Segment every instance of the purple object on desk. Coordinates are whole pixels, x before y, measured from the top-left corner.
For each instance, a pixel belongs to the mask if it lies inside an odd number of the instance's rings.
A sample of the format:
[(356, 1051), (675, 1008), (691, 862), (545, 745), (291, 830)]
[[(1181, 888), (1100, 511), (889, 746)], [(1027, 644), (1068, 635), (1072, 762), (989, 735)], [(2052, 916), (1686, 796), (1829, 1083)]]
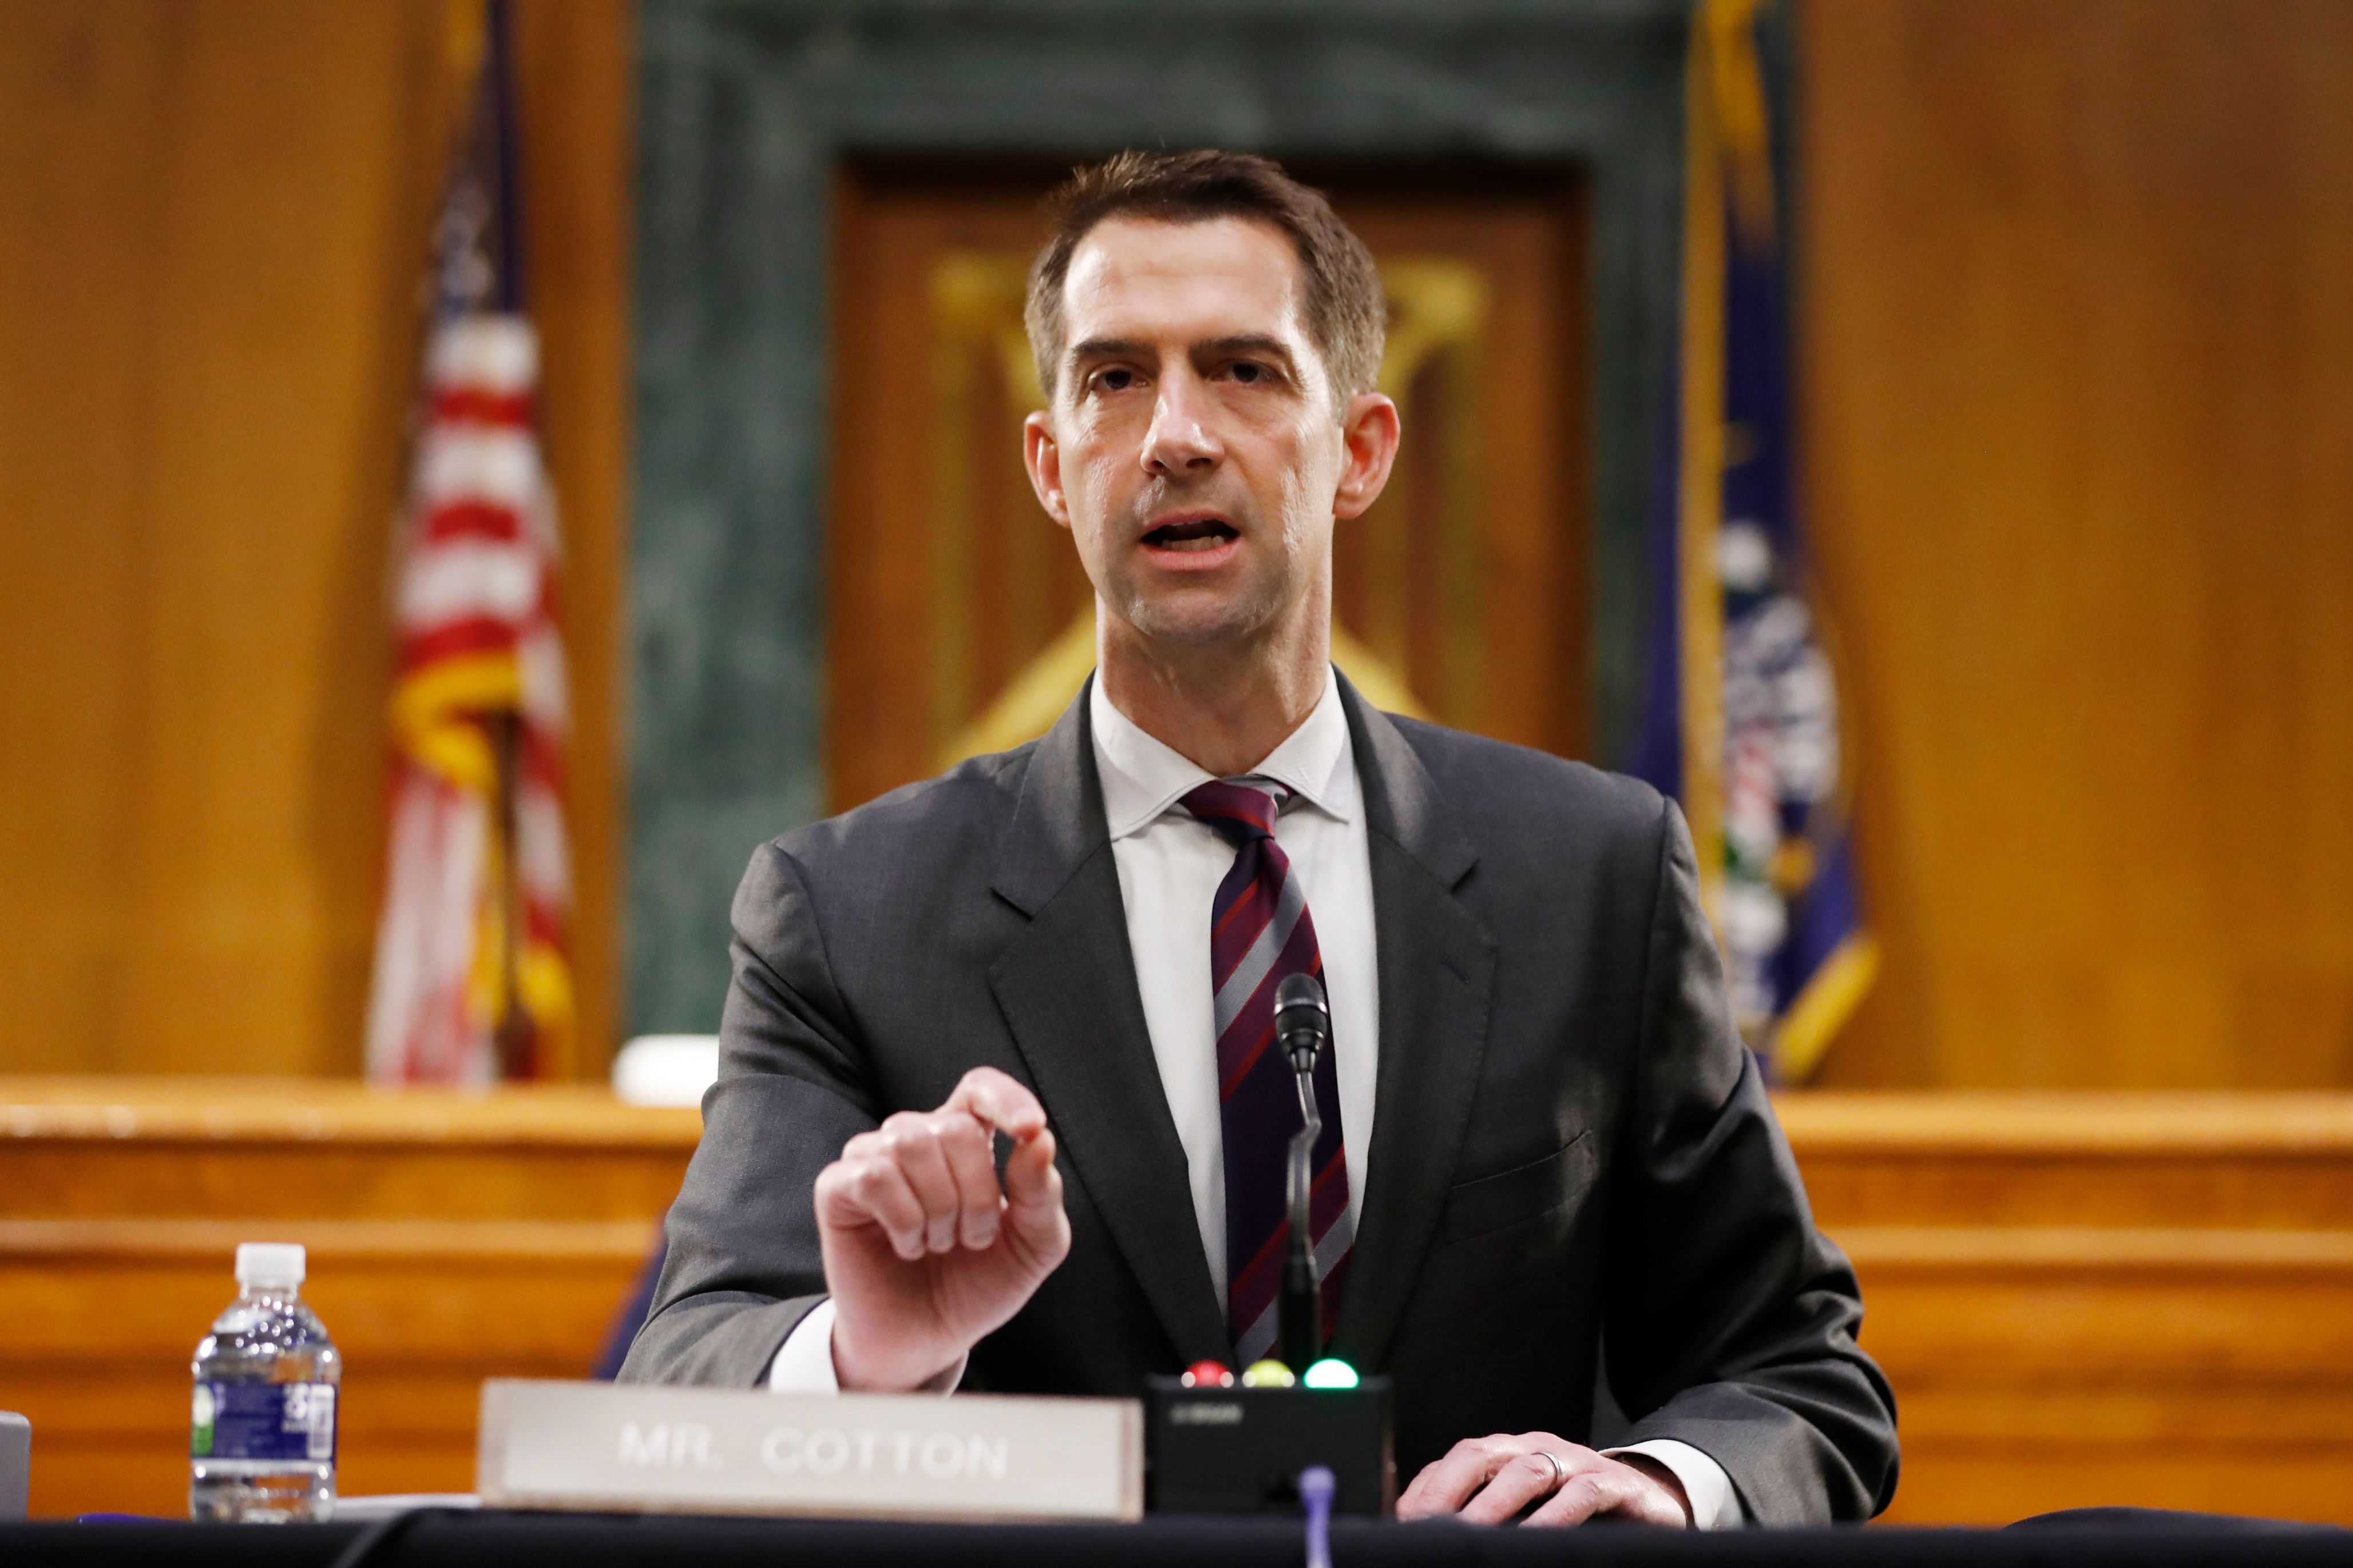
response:
[(1327, 1466), (1311, 1466), (1300, 1472), (1297, 1486), (1305, 1517), (1305, 1568), (1331, 1568), (1329, 1526), (1336, 1484), (1334, 1473)]

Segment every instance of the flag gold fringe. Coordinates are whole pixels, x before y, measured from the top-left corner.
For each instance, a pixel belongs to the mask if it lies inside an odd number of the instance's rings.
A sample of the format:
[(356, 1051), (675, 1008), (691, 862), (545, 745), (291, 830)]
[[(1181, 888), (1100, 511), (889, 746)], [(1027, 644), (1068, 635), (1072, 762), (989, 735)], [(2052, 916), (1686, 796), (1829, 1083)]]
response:
[(1774, 1030), (1769, 1048), (1777, 1077), (1785, 1085), (1800, 1085), (1812, 1076), (1835, 1037), (1873, 984), (1881, 963), (1877, 941), (1860, 931), (1847, 937), (1816, 970)]

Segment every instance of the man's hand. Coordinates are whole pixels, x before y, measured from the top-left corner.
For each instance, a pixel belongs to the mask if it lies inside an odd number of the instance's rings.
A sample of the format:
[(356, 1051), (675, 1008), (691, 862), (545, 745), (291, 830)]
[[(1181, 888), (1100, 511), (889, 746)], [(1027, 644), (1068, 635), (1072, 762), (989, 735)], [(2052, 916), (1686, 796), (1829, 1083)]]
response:
[[(937, 1378), (1022, 1306), (1068, 1253), (1071, 1238), (1052, 1136), (1038, 1100), (1018, 1081), (992, 1068), (969, 1071), (937, 1111), (895, 1113), (873, 1131), (856, 1135), (815, 1182), (815, 1203), (827, 1285), (836, 1307), (831, 1349), (839, 1384), (845, 1391), (910, 1391)], [(1003, 1131), (1014, 1143), (1000, 1188), (993, 1156), (993, 1134)]]
[[(1692, 1515), (1681, 1484), (1666, 1467), (1635, 1455), (1623, 1463), (1545, 1432), (1464, 1440), (1420, 1472), (1397, 1503), (1398, 1518), (1410, 1520), (1455, 1514), (1471, 1522), (1506, 1523), (1536, 1500), (1550, 1498), (1524, 1521), (1531, 1526), (1574, 1525), (1604, 1514), (1656, 1526), (1688, 1527)], [(1546, 1452), (1559, 1460), (1557, 1470)]]

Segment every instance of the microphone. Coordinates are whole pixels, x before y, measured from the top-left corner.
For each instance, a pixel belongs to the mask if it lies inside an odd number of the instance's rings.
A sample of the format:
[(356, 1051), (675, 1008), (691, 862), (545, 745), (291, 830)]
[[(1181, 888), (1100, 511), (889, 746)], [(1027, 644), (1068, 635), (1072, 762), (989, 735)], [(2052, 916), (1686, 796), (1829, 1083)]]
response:
[(1310, 1207), (1313, 1176), (1313, 1152), (1322, 1130), (1312, 1079), (1318, 1058), (1330, 1044), (1330, 1016), (1323, 985), (1314, 975), (1300, 972), (1280, 981), (1275, 996), (1274, 1032), (1294, 1071), (1303, 1125), (1289, 1142), (1287, 1180), (1289, 1240), (1279, 1301), (1279, 1337), (1284, 1362), (1296, 1371), (1306, 1368), (1320, 1357), (1320, 1297), (1315, 1275)]
[[(1275, 1000), (1275, 1029), (1296, 1074), (1311, 1073), (1320, 1052), (1328, 1046), (1330, 1036), (1329, 1012), (1323, 987), (1314, 976), (1302, 972), (1285, 977), (1278, 985)], [(1312, 1094), (1304, 1106), (1309, 1115), (1314, 1114)]]

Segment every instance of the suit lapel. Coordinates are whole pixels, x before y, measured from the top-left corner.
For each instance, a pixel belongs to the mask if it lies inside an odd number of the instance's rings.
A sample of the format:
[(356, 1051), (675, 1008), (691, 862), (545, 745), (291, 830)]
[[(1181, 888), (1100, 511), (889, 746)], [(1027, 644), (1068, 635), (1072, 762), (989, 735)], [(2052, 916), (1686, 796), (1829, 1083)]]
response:
[(1187, 1163), (1162, 1089), (1129, 952), (1125, 916), (1093, 756), (1084, 689), (1031, 754), (1012, 822), (1000, 841), (994, 889), (1032, 921), (990, 968), (991, 985), (1069, 1164), (1094, 1204), (1184, 1361), (1229, 1355), (1224, 1318), (1210, 1278), (1191, 1202)]
[(1493, 940), (1453, 894), (1476, 862), (1476, 853), (1441, 809), (1433, 783), (1401, 732), (1342, 679), (1342, 689), (1365, 798), (1376, 916), (1379, 1002), (1379, 1061), (1374, 1124), (1359, 1224), (1335, 1336), (1335, 1352), (1368, 1370), (1378, 1369), (1423, 1262), (1452, 1175), (1481, 1073), (1492, 994), (1495, 953)]

